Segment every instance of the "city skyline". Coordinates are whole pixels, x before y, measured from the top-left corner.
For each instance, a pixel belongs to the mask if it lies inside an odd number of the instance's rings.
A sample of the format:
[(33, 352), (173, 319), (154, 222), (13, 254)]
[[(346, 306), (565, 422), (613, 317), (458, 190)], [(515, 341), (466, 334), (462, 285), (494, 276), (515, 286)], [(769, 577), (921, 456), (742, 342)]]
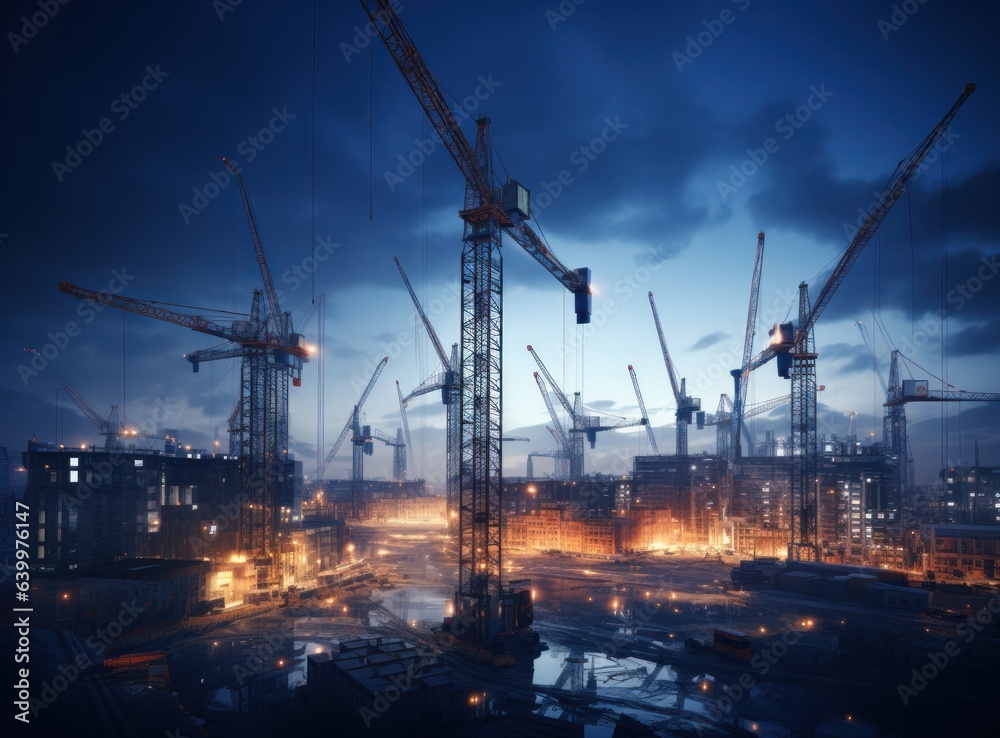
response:
[[(872, 307), (897, 345), (918, 364), (963, 389), (991, 391), (990, 358), (996, 358), (996, 217), (986, 202), (1000, 159), (988, 122), (998, 104), (997, 75), (979, 6), (915, 6), (912, 14), (886, 7), (772, 9), (744, 1), (677, 8), (643, 5), (631, 16), (601, 5), (456, 9), (442, 4), (401, 4), (401, 16), (440, 82), (469, 114), (462, 127), (471, 139), (475, 116), (488, 112), (497, 151), (493, 164), (530, 188), (539, 230), (565, 265), (594, 270), (594, 322), (578, 329), (561, 287), (506, 240), (504, 430), (533, 440), (505, 446), (505, 474), (523, 474), (525, 453), (552, 446), (525, 345), (533, 344), (563, 388), (612, 418), (639, 416), (626, 367), (635, 366), (661, 450), (673, 449), (673, 403), (644, 293), (655, 293), (673, 359), (705, 411), (713, 412), (739, 358), (756, 233), (767, 232), (756, 349), (763, 347), (769, 322), (794, 317), (797, 282), (807, 279), (815, 296), (835, 255), (895, 165), (938, 121), (968, 81), (980, 85), (906, 196), (900, 200), (818, 323), (820, 432), (843, 434), (855, 410), (859, 437), (881, 434), (879, 389), (854, 322), (866, 322), (888, 372), (887, 346), (872, 323)], [(327, 295), (325, 433), (328, 450), (377, 361), (389, 354), (389, 364), (366, 406), (368, 422), (394, 435), (398, 419), (394, 379), (408, 392), (434, 371), (437, 362), (391, 261), (398, 255), (445, 345), (458, 339), (458, 267), (462, 182), (377, 38), (373, 44), (360, 7), (318, 8), (314, 68), (311, 4), (276, 10), (238, 6), (85, 12), (68, 5), (28, 37), (17, 10), (9, 10), (7, 97), (32, 102), (9, 119), (4, 158), (24, 176), (4, 183), (7, 210), (0, 228), (12, 276), (4, 307), (19, 318), (3, 351), (3, 444), (19, 450), (31, 435), (72, 445), (100, 442), (93, 429), (22, 349), (34, 348), (102, 413), (117, 403), (136, 422), (182, 429), (183, 441), (206, 449), (227, 448), (226, 424), (236, 396), (232, 368), (218, 361), (194, 376), (181, 355), (213, 343), (181, 328), (76, 302), (56, 289), (58, 281), (181, 305), (245, 312), (260, 281), (239, 200), (220, 158), (236, 161), (246, 178), (283, 308), (299, 323), (316, 295)], [(944, 462), (971, 461), (976, 440), (985, 464), (997, 460), (1000, 442), (993, 406), (910, 408), (910, 432), (920, 483), (933, 481)], [(412, 477), (443, 469), (444, 408), (432, 395), (410, 403)], [(316, 451), (316, 363), (291, 395), (291, 450), (311, 475)], [(648, 452), (645, 432), (602, 433), (586, 464), (589, 471), (628, 471), (632, 455)], [(769, 365), (756, 372), (750, 401), (786, 394), (789, 389)], [(389, 476), (392, 455), (382, 448), (366, 466), (374, 476)], [(691, 430), (692, 452), (714, 450), (714, 432)], [(768, 427), (787, 436), (787, 411), (775, 411)], [(341, 452), (327, 476), (349, 475), (349, 456)], [(101, 33), (112, 40), (98, 56), (83, 53)], [(139, 31), (152, 23), (163, 29), (154, 40)], [(315, 343), (316, 318), (303, 331)]]

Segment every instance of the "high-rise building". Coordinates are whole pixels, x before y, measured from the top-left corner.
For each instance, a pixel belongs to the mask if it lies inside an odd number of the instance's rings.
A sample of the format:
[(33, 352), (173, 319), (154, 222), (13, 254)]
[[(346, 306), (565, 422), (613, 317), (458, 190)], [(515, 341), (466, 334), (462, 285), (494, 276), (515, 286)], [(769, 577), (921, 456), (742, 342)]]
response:
[(950, 467), (941, 471), (941, 478), (944, 483), (944, 506), (953, 513), (946, 522), (966, 524), (993, 525), (1000, 524), (1000, 466), (990, 467), (965, 465)]
[[(182, 559), (227, 558), (240, 552), (240, 463), (232, 457), (191, 452), (175, 455), (145, 450), (69, 449), (32, 441), (22, 456), (28, 479), (26, 496), (35, 524), (31, 541), (33, 564), (44, 570), (69, 570), (106, 566), (121, 559), (144, 557)], [(276, 475), (276, 503), (286, 509), (294, 509), (294, 462), (288, 459)]]

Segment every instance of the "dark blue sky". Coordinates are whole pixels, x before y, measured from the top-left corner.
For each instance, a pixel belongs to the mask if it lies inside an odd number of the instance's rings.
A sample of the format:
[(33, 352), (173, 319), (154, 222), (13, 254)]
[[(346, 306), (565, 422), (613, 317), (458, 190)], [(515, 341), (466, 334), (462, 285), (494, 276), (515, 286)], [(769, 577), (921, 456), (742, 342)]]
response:
[[(767, 232), (758, 350), (770, 321), (785, 317), (799, 280), (811, 281), (814, 297), (851, 227), (902, 157), (926, 135), (971, 80), (980, 86), (956, 118), (946, 144), (890, 215), (817, 326), (823, 431), (844, 433), (849, 412), (857, 410), (860, 435), (880, 429), (878, 389), (854, 322), (879, 314), (892, 340), (917, 363), (962, 389), (995, 390), (998, 353), (998, 216), (1000, 72), (995, 43), (998, 11), (987, 3), (766, 3), (755, 0), (678, 3), (449, 3), (400, 0), (401, 18), (441, 85), (474, 116), (488, 111), (500, 167), (531, 189), (540, 230), (567, 266), (591, 266), (597, 291), (594, 325), (580, 333), (563, 289), (515, 246), (506, 249), (505, 412), (507, 430), (532, 437), (534, 450), (551, 445), (525, 344), (532, 343), (568, 392), (579, 389), (590, 406), (620, 416), (637, 415), (626, 366), (635, 365), (662, 449), (673, 448), (672, 402), (645, 294), (654, 291), (674, 360), (707, 409), (715, 410), (742, 334), (756, 232)], [(112, 311), (94, 312), (56, 289), (59, 281), (207, 309), (245, 311), (260, 280), (236, 188), (225, 180), (222, 155), (243, 167), (282, 304), (301, 320), (314, 295), (326, 294), (326, 440), (332, 443), (376, 361), (388, 353), (392, 360), (366, 406), (369, 422), (393, 434), (398, 421), (394, 379), (408, 391), (434, 370), (437, 359), (414, 319), (391, 258), (399, 256), (447, 346), (459, 336), (456, 299), (463, 183), (379, 40), (369, 45), (363, 9), (353, 2), (319, 3), (296, 3), (206, 2), (68, 4), (53, 15), (37, 2), (9, 2), (0, 13), (3, 115), (0, 239), (6, 280), (0, 298), (8, 322), (0, 356), (0, 444), (20, 449), (31, 434), (72, 445), (97, 441), (92, 426), (58, 396), (50, 376), (33, 373), (25, 346), (48, 352), (52, 366), (104, 414), (117, 403), (136, 421), (178, 427), (193, 446), (222, 441), (236, 392), (231, 369), (219, 363), (194, 376), (181, 354), (216, 342), (178, 327)], [(918, 480), (930, 480), (942, 460), (972, 459), (972, 442), (979, 438), (984, 462), (1000, 463), (997, 407), (949, 407), (945, 445), (941, 407), (910, 408)], [(410, 405), (417, 471), (430, 479), (441, 464), (443, 409), (430, 397)], [(293, 395), (292, 450), (312, 469), (317, 440), (315, 363)], [(647, 444), (642, 432), (603, 435), (587, 468), (622, 471)], [(789, 391), (767, 366), (750, 389), (759, 401)], [(522, 474), (527, 443), (506, 447), (505, 470)], [(712, 449), (714, 433), (691, 431), (692, 450)], [(368, 463), (373, 475), (389, 474), (388, 448)], [(328, 473), (346, 475), (350, 457), (342, 453)], [(769, 427), (787, 434), (787, 416), (776, 412)], [(876, 338), (887, 371), (887, 343)], [(316, 319), (304, 331), (315, 342)]]

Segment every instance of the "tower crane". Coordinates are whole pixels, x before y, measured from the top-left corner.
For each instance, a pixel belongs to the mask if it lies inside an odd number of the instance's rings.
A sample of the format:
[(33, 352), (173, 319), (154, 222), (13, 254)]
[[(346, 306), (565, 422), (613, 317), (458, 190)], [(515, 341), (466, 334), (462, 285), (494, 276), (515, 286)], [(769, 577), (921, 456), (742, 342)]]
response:
[[(572, 467), (573, 449), (556, 412), (543, 380), (536, 371), (533, 375), (553, 425), (547, 428), (552, 435), (556, 443), (559, 456), (553, 457), (558, 459), (555, 465), (554, 474), (555, 478), (561, 481), (567, 481), (572, 478)], [(579, 439), (582, 455), (582, 437), (578, 436), (573, 439)]]
[[(738, 462), (742, 455), (740, 439), (740, 430), (742, 426), (747, 393), (748, 381), (743, 381), (744, 375), (751, 359), (757, 319), (759, 290), (762, 271), (765, 237), (764, 231), (759, 231), (752, 275), (742, 358), (740, 368), (730, 371), (734, 381), (734, 398), (730, 434), (733, 443), (731, 447), (732, 459)], [(752, 443), (748, 435), (748, 442)]]
[[(721, 394), (720, 402), (715, 415), (706, 419), (704, 426), (716, 426), (717, 432), (717, 454), (721, 457), (728, 457), (734, 444), (731, 436), (734, 405), (727, 394)], [(748, 456), (755, 456), (755, 447), (754, 440), (745, 422), (747, 420), (782, 406), (790, 402), (791, 396), (786, 395), (759, 402), (746, 407), (740, 425), (742, 433), (747, 438)]]
[[(620, 429), (648, 424), (647, 419), (631, 420), (623, 420), (613, 425), (602, 425), (599, 416), (585, 414), (580, 392), (574, 393), (574, 401), (572, 405), (549, 371), (531, 345), (527, 345), (527, 349), (534, 359), (546, 381), (572, 419), (571, 435), (568, 446), (570, 454), (570, 481), (579, 481), (583, 479), (584, 471), (584, 437), (593, 449), (596, 445), (596, 433), (604, 431)], [(555, 424), (557, 421), (553, 414), (554, 410), (549, 409)], [(536, 382), (540, 381), (536, 374)]]
[[(479, 117), (474, 148), (468, 143), (443, 93), (388, 0), (360, 0), (365, 12), (438, 135), (466, 181), (465, 204), (459, 215), (464, 222), (462, 262), (460, 409), (462, 431), (459, 500), (459, 578), (454, 611), (459, 621), (471, 620), (471, 627), (465, 630), (462, 638), (488, 650), (502, 645), (495, 640), (514, 620), (504, 608), (501, 559), (501, 528), (502, 408), (501, 404), (502, 330), (502, 268), (501, 235), (504, 231), (574, 295), (577, 323), (589, 323), (591, 307), (590, 270), (585, 268), (573, 270), (567, 269), (529, 227), (530, 207), (529, 191), (511, 179), (499, 185), (494, 178), (488, 116)], [(530, 626), (521, 620), (519, 628)]]
[(556, 450), (547, 452), (535, 451), (529, 452), (527, 459), (526, 472), (528, 479), (534, 479), (533, 458), (551, 458), (554, 460), (553, 479), (560, 481), (564, 481), (568, 475), (567, 467), (568, 463), (568, 455), (562, 440), (554, 429), (550, 426), (546, 426), (546, 430), (551, 434), (556, 445)]
[(887, 394), (885, 404), (886, 414), (891, 420), (889, 428), (890, 434), (887, 445), (889, 453), (899, 458), (899, 469), (898, 480), (900, 500), (900, 506), (908, 498), (909, 482), (907, 469), (909, 457), (905, 405), (909, 403), (932, 402), (1000, 402), (1000, 393), (977, 392), (954, 389), (930, 390), (928, 379), (917, 379), (905, 380), (901, 379), (900, 360), (906, 358), (897, 348), (892, 353)]
[(628, 369), (641, 414), (642, 418), (646, 421), (646, 429), (649, 443), (654, 455), (660, 455), (656, 442), (655, 437), (641, 393), (637, 377), (632, 365), (630, 364)]
[(365, 455), (373, 455), (373, 443), (370, 425), (361, 426), (359, 406), (355, 405), (352, 410), (351, 426), (352, 430), (352, 469), (350, 489), (351, 495), (351, 520), (361, 520), (361, 505), (363, 493), (363, 459)]
[[(354, 428), (354, 411), (352, 410), (342, 431), (326, 456), (321, 468), (321, 475), (324, 474), (345, 440)], [(388, 361), (387, 355), (379, 363), (376, 367), (368, 383), (362, 393), (356, 406), (359, 411), (363, 408), (364, 404)]]
[(841, 255), (814, 304), (810, 304), (807, 284), (801, 283), (799, 291), (799, 318), (797, 327), (790, 323), (776, 325), (769, 331), (772, 341), (748, 363), (743, 373), (742, 381), (746, 383), (749, 373), (777, 357), (778, 375), (792, 380), (792, 463), (791, 484), (793, 508), (789, 557), (798, 557), (805, 553), (817, 555), (815, 535), (815, 503), (811, 491), (818, 471), (816, 440), (816, 355), (813, 337), (813, 327), (869, 241), (894, 205), (906, 190), (906, 185), (938, 142), (962, 106), (975, 89), (975, 85), (969, 83), (945, 115), (930, 132), (897, 166), (853, 238)]
[(555, 463), (554, 470), (554, 478), (559, 480), (558, 473), (559, 463), (564, 457), (562, 453), (557, 450), (548, 452), (532, 451), (527, 455), (526, 472), (526, 477), (530, 480), (535, 478), (533, 462), (533, 458), (553, 458)]
[[(288, 380), (300, 387), (302, 366), (309, 358), (302, 335), (293, 331), (290, 313), (282, 312), (263, 248), (248, 191), (240, 172), (230, 161), (222, 159), (235, 176), (246, 215), (264, 290), (254, 290), (249, 317), (224, 325), (201, 316), (178, 312), (162, 303), (80, 288), (66, 281), (59, 284), (61, 290), (76, 297), (160, 320), (224, 339), (226, 343), (185, 355), (196, 373), (202, 361), (241, 358), (241, 371), (238, 432), (241, 478), (240, 546), (258, 563), (258, 583), (274, 572), (278, 514), (276, 495), (277, 476), (285, 473), (279, 468), (288, 460)], [(266, 313), (261, 308), (261, 297), (266, 296)]]
[(406, 481), (408, 459), (412, 457), (413, 451), (406, 411), (407, 406), (402, 394), (399, 381), (395, 380), (400, 411), (401, 425), (396, 438), (404, 443), (402, 447), (394, 447), (394, 458), (393, 465), (394, 481)]
[(450, 356), (446, 352), (433, 326), (425, 312), (398, 258), (393, 257), (397, 268), (442, 366), (442, 371), (426, 380), (405, 398), (407, 404), (411, 398), (440, 389), (442, 402), (446, 408), (446, 443), (445, 454), (446, 476), (446, 518), (452, 532), (457, 532), (460, 464), (462, 436), (460, 418), (460, 368), (457, 344), (453, 344)]
[(380, 437), (379, 440), (381, 440), (393, 448), (393, 481), (402, 483), (406, 481), (407, 469), (407, 447), (405, 442), (403, 428), (398, 426), (395, 439), (390, 444)]
[(671, 359), (664, 336), (652, 292), (650, 290), (648, 297), (669, 380), (676, 405), (676, 441), (675, 452), (677, 456), (688, 456), (688, 430), (687, 426), (691, 424), (694, 413), (701, 411), (701, 399), (688, 396), (686, 389), (686, 381), (683, 377), (678, 381), (676, 369)]
[(732, 434), (731, 423), (733, 408), (733, 403), (727, 394), (723, 393), (720, 397), (715, 416), (706, 420), (706, 425), (716, 425), (716, 452), (718, 456), (728, 459), (732, 457)]
[[(405, 449), (404, 442), (398, 437), (402, 434), (397, 434), (397, 438), (393, 438), (379, 429), (373, 429), (370, 425), (361, 423), (359, 406), (355, 405), (352, 411), (351, 425), (352, 433), (351, 514), (351, 518), (358, 521), (363, 517), (362, 512), (365, 507), (364, 490), (364, 456), (373, 456), (374, 441), (377, 440), (394, 449), (394, 473), (397, 462), (396, 453), (401, 448)], [(393, 481), (402, 481), (397, 478)]]
[[(139, 427), (140, 426), (126, 418), (117, 405), (112, 405), (110, 413), (106, 418), (102, 415), (76, 390), (56, 371), (52, 364), (48, 363), (47, 368), (60, 389), (68, 395), (87, 419), (97, 427), (100, 435), (105, 437), (104, 449), (109, 450), (124, 448), (124, 439), (144, 438), (148, 440), (164, 438)], [(36, 355), (41, 356), (35, 348), (23, 349)]]

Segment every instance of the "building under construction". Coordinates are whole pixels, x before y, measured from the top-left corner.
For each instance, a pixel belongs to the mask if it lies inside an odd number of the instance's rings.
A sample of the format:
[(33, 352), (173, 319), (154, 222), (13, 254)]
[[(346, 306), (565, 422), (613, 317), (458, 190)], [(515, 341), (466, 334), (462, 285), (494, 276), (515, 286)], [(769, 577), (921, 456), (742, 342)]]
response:
[[(243, 501), (238, 458), (184, 449), (172, 454), (150, 450), (126, 449), (68, 448), (32, 441), (21, 457), (27, 472), (26, 502), (39, 514), (31, 545), (40, 571), (64, 572), (110, 566), (119, 561), (144, 557), (183, 560), (211, 561), (210, 599), (224, 598), (228, 602), (240, 602), (248, 592), (261, 589), (257, 568), (241, 546), (239, 520)], [(322, 562), (323, 566), (336, 566), (343, 554), (345, 543), (342, 521), (329, 521), (320, 529), (301, 520), (301, 466), (289, 458), (275, 473), (277, 529), (277, 563), (272, 580), (264, 583), (267, 593), (301, 582), (311, 572), (302, 562)]]

